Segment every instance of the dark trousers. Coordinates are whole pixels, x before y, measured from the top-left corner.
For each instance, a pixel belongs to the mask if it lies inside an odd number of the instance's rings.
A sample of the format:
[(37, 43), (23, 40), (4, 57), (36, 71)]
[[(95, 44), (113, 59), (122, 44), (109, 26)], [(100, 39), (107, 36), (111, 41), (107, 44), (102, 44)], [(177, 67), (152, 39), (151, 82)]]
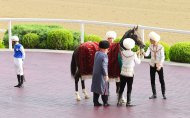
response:
[[(94, 93), (93, 94), (93, 100), (94, 104), (99, 104), (99, 101), (98, 101), (100, 94)], [(101, 96), (103, 103), (103, 104), (107, 104), (108, 102), (108, 95), (101, 95)]]
[(133, 78), (135, 77), (128, 77), (121, 75), (120, 76), (120, 86), (119, 95), (119, 99), (121, 99), (121, 97), (125, 88), (127, 82), (127, 100), (128, 102), (131, 101), (131, 94), (132, 90)]
[(165, 92), (165, 84), (163, 72), (163, 67), (159, 70), (160, 71), (156, 70), (156, 64), (154, 67), (150, 66), (150, 76), (151, 84), (153, 95), (156, 95), (156, 89), (155, 80), (155, 76), (156, 72), (157, 72), (159, 76), (159, 79), (161, 86), (162, 93), (164, 96)]

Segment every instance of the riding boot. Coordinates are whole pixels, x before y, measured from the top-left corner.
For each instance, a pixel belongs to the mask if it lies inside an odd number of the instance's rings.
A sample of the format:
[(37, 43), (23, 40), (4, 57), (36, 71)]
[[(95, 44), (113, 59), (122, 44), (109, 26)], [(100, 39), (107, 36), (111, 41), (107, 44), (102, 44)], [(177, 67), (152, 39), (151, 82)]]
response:
[(18, 83), (19, 84), (13, 87), (20, 87), (21, 81), (21, 76), (19, 75), (17, 75)]
[(19, 88), (23, 86), (24, 76), (22, 75), (20, 75), (20, 84)]

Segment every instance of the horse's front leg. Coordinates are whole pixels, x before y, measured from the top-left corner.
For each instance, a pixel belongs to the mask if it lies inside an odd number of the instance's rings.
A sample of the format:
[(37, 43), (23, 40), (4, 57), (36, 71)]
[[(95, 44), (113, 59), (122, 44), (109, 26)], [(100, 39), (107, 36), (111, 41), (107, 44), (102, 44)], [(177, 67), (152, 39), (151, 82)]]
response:
[(75, 90), (76, 100), (79, 101), (81, 100), (81, 98), (78, 91), (78, 87), (79, 77), (77, 76), (75, 76)]
[(82, 91), (85, 97), (85, 99), (89, 99), (90, 98), (85, 89), (85, 81), (81, 79)]

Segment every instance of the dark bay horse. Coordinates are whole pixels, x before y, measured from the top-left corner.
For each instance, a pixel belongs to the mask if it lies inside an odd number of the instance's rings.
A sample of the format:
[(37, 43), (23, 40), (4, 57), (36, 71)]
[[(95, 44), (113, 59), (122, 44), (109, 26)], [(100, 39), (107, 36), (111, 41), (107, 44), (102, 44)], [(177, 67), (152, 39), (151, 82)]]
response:
[[(74, 78), (75, 80), (75, 84), (76, 98), (78, 101), (81, 100), (78, 90), (78, 84), (80, 78), (81, 80), (82, 90), (86, 99), (90, 98), (85, 90), (85, 85), (84, 78), (90, 75), (92, 75), (94, 59), (95, 52), (99, 50), (98, 45), (98, 43), (94, 42), (86, 42), (82, 44), (77, 48), (75, 49), (72, 56), (71, 65), (71, 74)], [(119, 43), (112, 43), (110, 46), (108, 56), (109, 61), (108, 64), (108, 70), (109, 78), (118, 78), (120, 74), (120, 67), (118, 59), (118, 55), (120, 52), (120, 50), (125, 50), (125, 48), (123, 45), (123, 40), (126, 38), (132, 38), (135, 42), (140, 48), (141, 49), (145, 47), (144, 43), (141, 41), (141, 37), (138, 31), (138, 26), (131, 29), (129, 30), (124, 34)], [(119, 82), (116, 82), (116, 92), (120, 91), (119, 90)]]

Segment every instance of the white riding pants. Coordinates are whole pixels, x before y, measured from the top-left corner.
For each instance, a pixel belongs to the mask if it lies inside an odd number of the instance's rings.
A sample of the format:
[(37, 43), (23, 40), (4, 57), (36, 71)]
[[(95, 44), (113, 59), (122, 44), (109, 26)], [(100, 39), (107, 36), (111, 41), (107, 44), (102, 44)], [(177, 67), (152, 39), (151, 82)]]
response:
[(14, 58), (14, 61), (16, 73), (18, 75), (23, 75), (24, 74), (23, 71), (23, 62), (22, 58)]

